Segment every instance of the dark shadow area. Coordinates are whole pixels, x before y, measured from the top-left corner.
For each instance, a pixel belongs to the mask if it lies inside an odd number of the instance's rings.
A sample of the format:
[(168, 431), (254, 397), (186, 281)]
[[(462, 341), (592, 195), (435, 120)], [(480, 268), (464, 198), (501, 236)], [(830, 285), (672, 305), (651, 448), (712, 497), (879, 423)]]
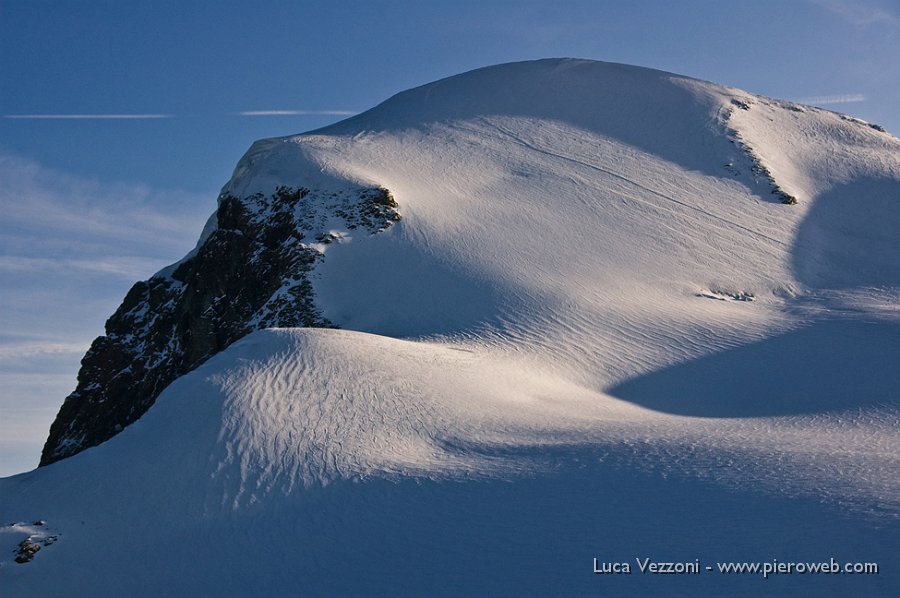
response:
[(654, 410), (680, 415), (708, 417), (755, 417), (811, 414), (888, 404), (900, 406), (900, 327), (893, 322), (824, 321), (759, 342), (660, 370), (623, 383), (609, 390), (611, 395)]
[(815, 288), (844, 289), (856, 287), (879, 287), (900, 285), (900, 181), (887, 179), (860, 179), (851, 183), (836, 187), (816, 200), (800, 228), (793, 249), (793, 267), (799, 282)]
[[(646, 472), (608, 452), (581, 447), (521, 449), (519, 458), (534, 457), (553, 467), (553, 472), (511, 480), (445, 481), (414, 479), (347, 481), (308, 488), (287, 500), (273, 496), (248, 510), (186, 520), (161, 512), (131, 519), (115, 509), (99, 517), (81, 512), (67, 518), (56, 513), (63, 498), (37, 492), (26, 513), (44, 513), (65, 531), (65, 543), (46, 551), (43, 573), (30, 586), (35, 595), (64, 595), (73, 588), (103, 588), (120, 595), (169, 595), (173, 586), (204, 595), (262, 596), (687, 596), (888, 595), (897, 582), (897, 572), (887, 562), (898, 548), (898, 522), (886, 519), (875, 525), (822, 504), (815, 498), (791, 498), (754, 490), (730, 490), (712, 482)], [(884, 570), (880, 575), (740, 575), (719, 573), (717, 561), (826, 561), (831, 557), (845, 561), (879, 562)], [(637, 561), (649, 558), (655, 561), (699, 563), (698, 573), (679, 575), (640, 573)], [(594, 574), (593, 561), (630, 564), (630, 574)], [(172, 558), (172, 547), (193, 546), (190, 558)], [(96, 554), (97, 537), (104, 537), (106, 553)]]
[(317, 304), (327, 306), (324, 313), (342, 329), (355, 330), (397, 338), (410, 338), (467, 333), (486, 325), (498, 325), (508, 297), (516, 289), (502, 286), (487, 278), (475, 276), (432, 253), (424, 251), (404, 237), (404, 225), (401, 221), (392, 234), (367, 239), (365, 248), (333, 246), (318, 269), (321, 277), (316, 284)]
[[(716, 561), (789, 561), (829, 559), (883, 561), (895, 546), (897, 526), (894, 522), (877, 530), (809, 499), (790, 499), (761, 492), (734, 492), (708, 482), (658, 475), (600, 463), (587, 447), (572, 449), (567, 465), (561, 450), (540, 448), (541, 458), (561, 461), (554, 474), (507, 481), (453, 482), (370, 480), (360, 484), (342, 483), (304, 496), (305, 509), (258, 509), (258, 530), (272, 530), (274, 550), (242, 553), (239, 548), (259, 541), (242, 533), (222, 541), (209, 543), (207, 549), (220, 553), (219, 563), (241, 558), (269, 574), (250, 579), (226, 571), (230, 586), (249, 593), (282, 593), (286, 587), (314, 596), (555, 596), (840, 595), (853, 592), (876, 596), (896, 582), (896, 574), (886, 566), (882, 575), (782, 575), (765, 579), (760, 575), (728, 575), (715, 570)], [(641, 573), (635, 560), (644, 559), (703, 563), (697, 574), (673, 575)], [(630, 563), (631, 574), (593, 574), (593, 558), (601, 562)], [(291, 552), (277, 550), (278, 537), (298, 538), (305, 549)], [(185, 575), (209, 575), (198, 571), (184, 558), (171, 566)], [(189, 530), (185, 537), (208, 537), (204, 531)]]
[[(874, 323), (856, 320), (823, 321), (752, 344), (660, 370), (623, 383), (611, 389), (609, 394), (651, 409), (681, 415), (709, 417), (755, 417), (812, 414), (880, 405), (900, 406), (900, 326), (891, 322)], [(870, 287), (900, 287), (900, 181), (888, 179), (861, 179), (835, 188), (818, 198), (802, 224), (793, 248), (793, 269), (800, 283), (819, 290), (845, 290)]]

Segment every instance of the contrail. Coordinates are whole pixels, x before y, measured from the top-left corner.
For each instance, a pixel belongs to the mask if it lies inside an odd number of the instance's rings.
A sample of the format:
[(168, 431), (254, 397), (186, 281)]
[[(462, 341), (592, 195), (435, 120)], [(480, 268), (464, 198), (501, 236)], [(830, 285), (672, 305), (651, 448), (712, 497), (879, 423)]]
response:
[(795, 101), (799, 103), (812, 105), (835, 104), (839, 104), (861, 102), (866, 100), (866, 97), (862, 94), (857, 93), (853, 94), (849, 94), (822, 96), (815, 96), (796, 99)]
[[(121, 120), (144, 119), (163, 119), (176, 118), (176, 115), (159, 113), (155, 114), (140, 114), (110, 113), (108, 114), (6, 114), (1, 116), (6, 119), (31, 120)], [(339, 116), (351, 116), (359, 113), (357, 111), (337, 110), (259, 110), (257, 111), (246, 111), (234, 113), (241, 116), (291, 116), (314, 115)]]
[(106, 120), (147, 119), (164, 119), (174, 117), (170, 114), (5, 114), (2, 118), (11, 119), (62, 119), (85, 120), (93, 119)]
[(323, 115), (348, 116), (357, 114), (359, 112), (342, 110), (260, 110), (256, 111), (247, 111), (239, 112), (238, 115), (245, 116), (283, 116), (306, 115)]

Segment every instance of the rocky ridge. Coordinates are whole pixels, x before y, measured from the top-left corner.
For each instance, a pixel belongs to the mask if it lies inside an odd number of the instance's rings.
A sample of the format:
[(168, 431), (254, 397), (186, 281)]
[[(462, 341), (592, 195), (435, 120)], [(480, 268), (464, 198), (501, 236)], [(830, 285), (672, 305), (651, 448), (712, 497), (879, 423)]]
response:
[(268, 196), (258, 193), (240, 198), (226, 192), (220, 197), (213, 227), (187, 257), (131, 288), (121, 305), (105, 324), (105, 335), (95, 339), (82, 361), (76, 390), (67, 397), (53, 423), (41, 456), (41, 466), (53, 463), (111, 438), (146, 412), (166, 386), (250, 332), (268, 327), (334, 327), (316, 308), (310, 275), (324, 256), (324, 247), (348, 234), (382, 232), (400, 219), (396, 202), (388, 190), (380, 187), (360, 187), (335, 190), (278, 187)]

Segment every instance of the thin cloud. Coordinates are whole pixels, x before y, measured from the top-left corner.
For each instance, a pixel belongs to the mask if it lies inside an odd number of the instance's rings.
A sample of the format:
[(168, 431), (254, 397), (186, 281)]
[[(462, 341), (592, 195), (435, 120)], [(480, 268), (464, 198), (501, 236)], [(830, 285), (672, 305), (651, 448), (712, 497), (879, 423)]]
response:
[(35, 120), (45, 119), (68, 120), (111, 120), (154, 119), (166, 119), (175, 117), (171, 114), (5, 114), (2, 118), (11, 119)]
[(104, 320), (118, 306), (133, 281), (147, 278), (167, 264), (178, 260), (193, 247), (209, 214), (215, 209), (216, 189), (203, 193), (151, 188), (147, 185), (96, 181), (54, 171), (23, 157), (0, 151), (0, 260), (0, 389), (0, 475), (11, 474), (24, 467), (10, 456), (5, 462), (1, 456), (24, 450), (29, 441), (35, 459), (61, 401), (73, 390), (80, 358), (103, 329)]
[(242, 116), (287, 116), (310, 115), (348, 116), (359, 114), (355, 111), (337, 110), (257, 110), (253, 111), (243, 111), (236, 114)]
[(884, 3), (861, 0), (811, 0), (812, 3), (825, 9), (841, 17), (855, 25), (862, 26), (874, 24), (900, 24), (900, 11), (894, 6)]
[(0, 459), (0, 477), (22, 472), (22, 463), (15, 463), (11, 457), (14, 452), (22, 451), (33, 444), (34, 465), (36, 465), (41, 446), (55, 415), (59, 408), (50, 406), (41, 408), (36, 408), (0, 407), (0, 451), (3, 455)]
[(41, 258), (5, 255), (0, 255), (0, 271), (23, 272), (70, 270), (77, 270), (82, 272), (109, 275), (131, 281), (163, 268), (170, 260), (166, 260), (137, 257), (117, 257), (113, 256), (90, 259), (69, 259)]
[(0, 361), (39, 357), (43, 357), (53, 355), (83, 355), (91, 343), (83, 341), (70, 341), (68, 342), (32, 342), (4, 344), (0, 345)]
[(861, 102), (866, 101), (866, 97), (862, 94), (858, 93), (852, 94), (841, 94), (835, 95), (813, 96), (802, 98), (795, 100), (799, 103), (811, 105), (820, 105), (841, 104)]
[(38, 249), (61, 238), (70, 244), (87, 243), (104, 246), (115, 251), (101, 253), (107, 255), (132, 249), (131, 254), (151, 255), (168, 254), (174, 246), (186, 247), (198, 237), (206, 216), (214, 209), (214, 193), (201, 195), (169, 190), (155, 190), (143, 185), (103, 184), (50, 171), (29, 160), (0, 152), (0, 208), (5, 217), (0, 229), (8, 238), (32, 239), (31, 248)]

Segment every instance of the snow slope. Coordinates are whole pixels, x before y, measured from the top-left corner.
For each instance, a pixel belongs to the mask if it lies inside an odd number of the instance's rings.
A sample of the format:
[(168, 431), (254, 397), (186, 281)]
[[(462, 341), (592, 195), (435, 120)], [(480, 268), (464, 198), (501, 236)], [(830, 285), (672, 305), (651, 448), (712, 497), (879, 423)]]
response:
[[(900, 141), (855, 119), (657, 71), (582, 60), (549, 60), (489, 67), (404, 92), (367, 112), (320, 131), (255, 143), (223, 191), (240, 197), (286, 185), (338, 192), (351, 186), (385, 186), (401, 205), (402, 221), (376, 236), (345, 229), (338, 219), (313, 278), (318, 307), (345, 330), (284, 329), (255, 332), (171, 385), (143, 418), (107, 443), (50, 466), (0, 481), (0, 521), (21, 523), (0, 530), (1, 550), (12, 550), (37, 518), (60, 539), (22, 566), (0, 556), (0, 583), (14, 595), (37, 594), (386, 594), (757, 593), (891, 594), (900, 587), (893, 559), (900, 548), (900, 373), (895, 366), (900, 353)], [(879, 575), (613, 575), (592, 575), (592, 559), (621, 562), (648, 557), (663, 561), (875, 561), (882, 567)]]

